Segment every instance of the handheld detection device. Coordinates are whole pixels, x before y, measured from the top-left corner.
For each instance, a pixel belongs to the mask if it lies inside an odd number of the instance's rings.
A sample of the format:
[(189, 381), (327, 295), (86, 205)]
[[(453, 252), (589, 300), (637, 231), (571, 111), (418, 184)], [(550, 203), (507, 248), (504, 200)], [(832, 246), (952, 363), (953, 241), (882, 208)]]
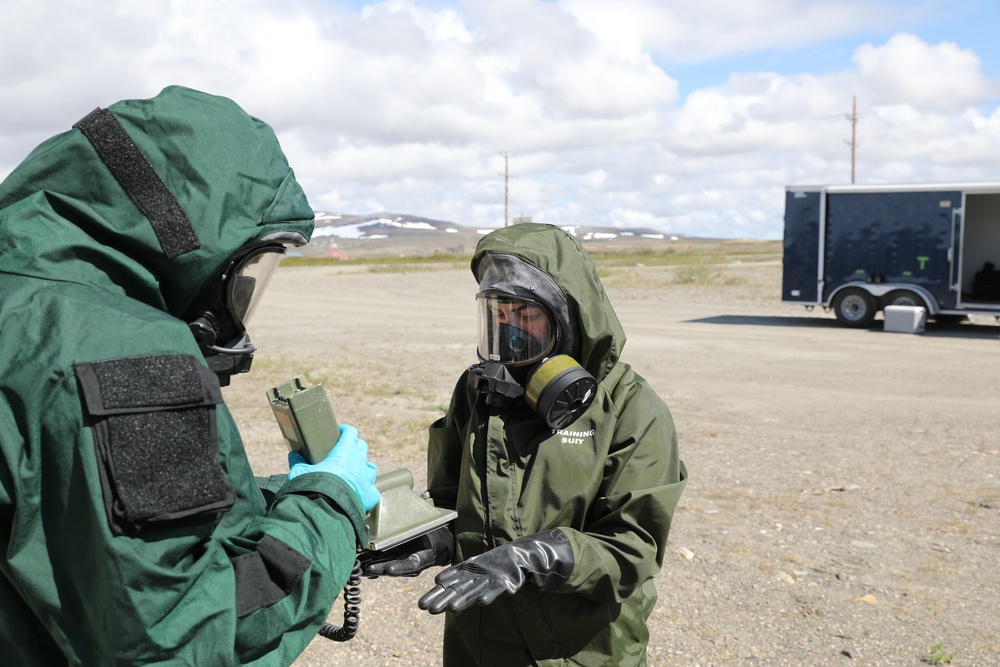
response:
[[(456, 511), (437, 508), (429, 498), (414, 491), (412, 474), (405, 467), (376, 476), (375, 485), (381, 493), (380, 502), (366, 514), (365, 523), (371, 538), (365, 548), (369, 550), (385, 550), (412, 540), (452, 521), (457, 515)], [(308, 463), (312, 464), (323, 459), (335, 445), (340, 435), (339, 428), (326, 392), (322, 384), (306, 388), (299, 378), (295, 378), (266, 392), (277, 423), (290, 451), (298, 451)], [(345, 599), (344, 626), (340, 628), (327, 624), (319, 631), (322, 636), (338, 641), (347, 641), (353, 637), (358, 627), (361, 567), (358, 561), (344, 590)]]
[[(399, 545), (446, 524), (457, 516), (456, 511), (436, 508), (431, 500), (413, 491), (413, 475), (404, 467), (377, 476), (374, 484), (381, 494), (381, 500), (366, 516), (366, 522), (371, 538), (367, 549), (382, 550)], [(309, 464), (323, 459), (336, 443), (339, 436), (339, 427), (324, 387), (320, 384), (306, 388), (298, 377), (267, 392), (271, 407), (290, 451), (299, 451)]]

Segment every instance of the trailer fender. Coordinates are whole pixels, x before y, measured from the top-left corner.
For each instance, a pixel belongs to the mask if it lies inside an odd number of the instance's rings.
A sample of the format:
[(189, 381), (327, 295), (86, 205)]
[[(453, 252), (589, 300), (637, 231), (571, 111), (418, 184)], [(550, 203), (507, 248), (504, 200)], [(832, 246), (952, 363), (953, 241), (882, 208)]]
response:
[(892, 292), (899, 290), (911, 292), (919, 296), (926, 304), (929, 316), (939, 314), (940, 306), (932, 294), (922, 286), (909, 283), (869, 283), (862, 281), (851, 281), (837, 288), (831, 295), (824, 308), (831, 308), (839, 293), (848, 288), (858, 288), (863, 289), (873, 296), (880, 304), (882, 299)]

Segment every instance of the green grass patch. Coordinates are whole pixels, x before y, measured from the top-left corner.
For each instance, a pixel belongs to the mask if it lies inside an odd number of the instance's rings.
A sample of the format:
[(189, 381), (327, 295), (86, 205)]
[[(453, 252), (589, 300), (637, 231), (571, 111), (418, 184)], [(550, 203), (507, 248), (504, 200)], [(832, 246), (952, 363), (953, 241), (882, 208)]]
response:
[[(584, 245), (599, 270), (609, 270), (615, 267), (628, 266), (670, 266), (700, 264), (718, 264), (730, 262), (754, 263), (780, 260), (782, 255), (782, 241), (681, 241), (648, 245), (632, 244), (589, 243)], [(471, 254), (435, 252), (425, 255), (367, 255), (363, 257), (344, 259), (325, 257), (286, 257), (282, 262), (281, 267), (324, 266), (368, 266), (370, 270), (383, 272), (417, 270), (420, 266), (431, 270), (445, 268), (467, 268)]]
[(614, 267), (629, 266), (672, 266), (705, 265), (739, 262), (746, 263), (757, 263), (781, 260), (782, 253), (782, 243), (778, 241), (704, 241), (679, 243), (672, 246), (660, 246), (641, 248), (627, 247), (623, 248), (586, 246), (588, 251), (599, 270), (607, 270)]
[(389, 268), (387, 267), (404, 267), (421, 266), (440, 267), (440, 265), (459, 265), (466, 266), (470, 258), (464, 255), (447, 253), (436, 253), (425, 255), (409, 255), (404, 257), (394, 256), (370, 256), (348, 259), (340, 259), (328, 257), (285, 257), (281, 263), (281, 267), (328, 266), (350, 266), (369, 265)]
[(945, 648), (943, 641), (931, 646), (928, 656), (924, 660), (925, 663), (933, 665), (942, 665), (951, 664), (957, 652)]

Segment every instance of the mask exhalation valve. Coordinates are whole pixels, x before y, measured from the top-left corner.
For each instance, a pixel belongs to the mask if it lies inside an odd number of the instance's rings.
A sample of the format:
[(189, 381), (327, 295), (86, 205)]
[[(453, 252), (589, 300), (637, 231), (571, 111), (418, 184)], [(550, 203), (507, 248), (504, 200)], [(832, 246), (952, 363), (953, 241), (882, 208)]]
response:
[(485, 362), (469, 367), (469, 380), (472, 386), (483, 394), (488, 405), (492, 407), (502, 409), (506, 407), (508, 402), (522, 396), (524, 391), (503, 364), (490, 362)]

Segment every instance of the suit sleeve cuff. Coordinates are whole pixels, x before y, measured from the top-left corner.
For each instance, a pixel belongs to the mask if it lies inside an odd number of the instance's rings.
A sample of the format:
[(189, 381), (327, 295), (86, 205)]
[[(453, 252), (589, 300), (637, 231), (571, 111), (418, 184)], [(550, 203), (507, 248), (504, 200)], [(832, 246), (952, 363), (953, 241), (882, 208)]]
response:
[(371, 540), (365, 521), (365, 511), (356, 493), (348, 484), (335, 474), (322, 472), (302, 474), (285, 483), (278, 492), (278, 497), (289, 494), (303, 495), (314, 498), (321, 498), (349, 519), (352, 524), (358, 543), (365, 548)]

